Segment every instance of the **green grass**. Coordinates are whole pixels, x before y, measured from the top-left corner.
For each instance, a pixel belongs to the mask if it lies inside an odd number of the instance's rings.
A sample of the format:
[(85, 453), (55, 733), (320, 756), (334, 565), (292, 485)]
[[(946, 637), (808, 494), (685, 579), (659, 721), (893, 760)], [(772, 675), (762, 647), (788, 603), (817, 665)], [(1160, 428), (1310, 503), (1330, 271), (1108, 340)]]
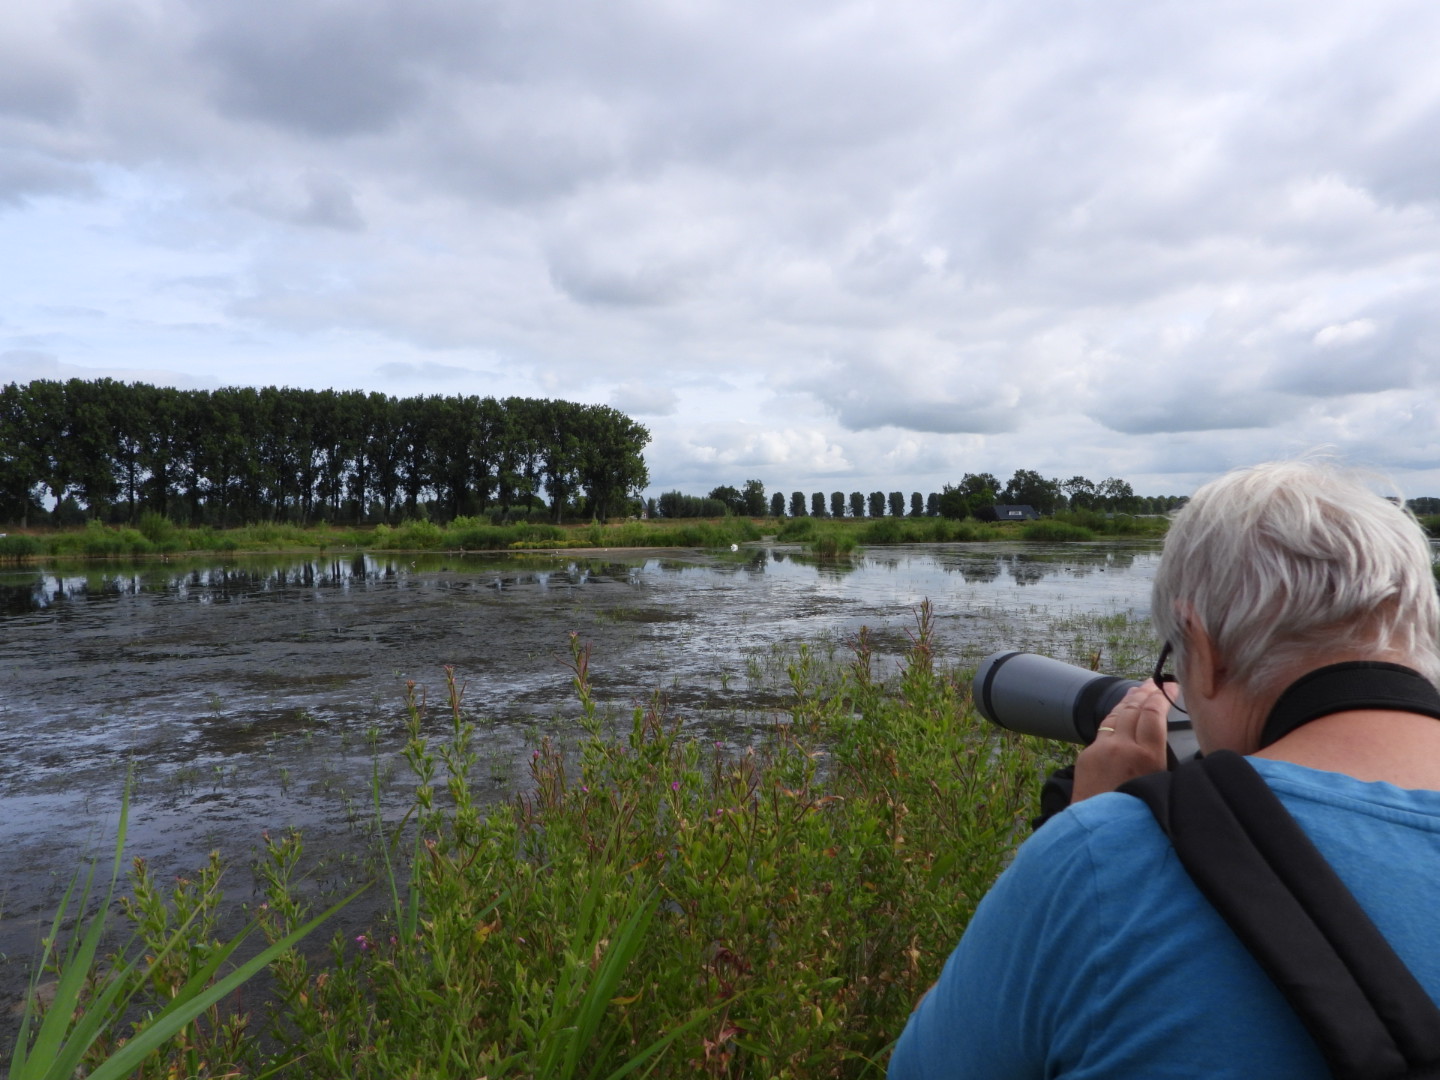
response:
[[(571, 667), (578, 706), (572, 737), (536, 746), (526, 788), (508, 804), (481, 805), (470, 790), (478, 737), (451, 675), (448, 738), (430, 741), (421, 693), (411, 692), (405, 760), (415, 781), (414, 805), (401, 828), (384, 834), (392, 914), (362, 933), (336, 936), (325, 959), (286, 948), (273, 960), (274, 1018), (231, 1005), (151, 1051), (137, 1077), (259, 1075), (325, 1078), (585, 1076), (878, 1077), (914, 1003), (935, 977), (979, 899), (1022, 837), (1047, 751), (978, 721), (964, 679), (939, 665), (928, 604), (918, 614), (903, 670), (883, 684), (875, 673), (869, 636), (864, 630), (833, 668), (800, 645), (788, 665), (789, 707), (750, 745), (724, 745), (690, 735), (658, 699), (621, 717), (605, 713), (592, 696), (590, 648), (572, 634)], [(303, 840), (271, 836), (258, 869), (264, 894), (261, 928), (278, 943), (310, 916), (300, 890)], [(142, 875), (126, 915), (155, 937), (196, 906), (186, 893), (168, 903)], [(178, 976), (166, 975), (136, 1005), (159, 1010)], [(186, 932), (199, 958), (209, 957), (206, 931), (190, 920)], [(104, 1050), (119, 1047), (118, 1021)]]
[[(112, 558), (168, 555), (186, 552), (269, 552), (363, 550), (390, 551), (471, 551), (611, 547), (615, 548), (676, 547), (715, 549), (761, 539), (762, 531), (754, 519), (740, 517), (633, 521), (616, 524), (556, 525), (539, 523), (491, 524), (479, 518), (460, 517), (443, 527), (427, 520), (363, 528), (265, 523), (223, 530), (177, 526), (159, 514), (145, 513), (138, 528), (106, 526), (96, 521), (79, 530), (34, 532), (0, 537), (0, 561), (19, 561), (37, 557)], [(781, 519), (775, 535), (779, 541), (809, 544), (818, 555), (845, 554), (862, 545), (998, 541), (1008, 539), (1073, 540), (1104, 536), (1163, 536), (1167, 520), (1074, 511), (1021, 526), (939, 518), (821, 519), (806, 517)]]
[(1025, 523), (1021, 528), (1021, 537), (1028, 541), (1083, 541), (1094, 540), (1095, 534), (1089, 528), (1051, 519), (1043, 519)]
[(146, 513), (138, 528), (108, 526), (93, 521), (83, 529), (51, 532), (42, 531), (0, 537), (0, 560), (20, 561), (41, 556), (80, 558), (116, 558), (196, 552), (274, 552), (355, 550), (398, 551), (468, 551), (610, 547), (675, 547), (720, 548), (761, 538), (761, 530), (748, 518), (683, 521), (656, 521), (560, 526), (532, 523), (493, 525), (474, 518), (458, 518), (444, 527), (428, 521), (408, 521), (397, 526), (379, 525), (372, 528), (345, 528), (268, 523), (223, 530), (175, 526), (160, 515)]
[[(804, 517), (783, 520), (775, 536), (780, 541), (838, 546), (839, 552), (848, 551), (859, 545), (872, 545), (992, 541), (1013, 538), (1016, 534), (1011, 527), (975, 521), (932, 518), (819, 519)], [(817, 553), (828, 553), (821, 547), (816, 547)]]
[(1085, 530), (1096, 537), (1163, 537), (1168, 529), (1169, 519), (1162, 516), (1134, 516), (1126, 514), (1107, 515), (1099, 511), (1062, 511), (1044, 520)]

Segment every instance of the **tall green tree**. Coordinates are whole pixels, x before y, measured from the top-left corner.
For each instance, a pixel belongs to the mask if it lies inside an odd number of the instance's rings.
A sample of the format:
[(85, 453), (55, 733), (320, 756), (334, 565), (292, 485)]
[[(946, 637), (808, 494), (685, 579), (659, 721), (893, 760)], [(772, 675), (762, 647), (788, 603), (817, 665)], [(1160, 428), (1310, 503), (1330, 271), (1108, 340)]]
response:
[(770, 516), (776, 518), (781, 518), (785, 516), (785, 500), (784, 495), (778, 491), (771, 496), (770, 505)]
[(1098, 503), (1106, 509), (1117, 512), (1133, 512), (1134, 494), (1132, 487), (1127, 481), (1113, 477), (1108, 477), (1097, 485), (1096, 497)]
[(805, 497), (802, 492), (796, 491), (791, 494), (790, 509), (790, 516), (797, 518), (807, 516)]
[(885, 516), (886, 499), (884, 493), (879, 491), (869, 493), (868, 502), (869, 517), (878, 519)]
[(1028, 505), (1041, 514), (1053, 514), (1060, 500), (1061, 493), (1058, 481), (1046, 479), (1037, 472), (1023, 469), (1016, 471), (1006, 486), (1001, 497), (1006, 504), (1017, 505)]
[(849, 500), (850, 516), (857, 519), (865, 517), (865, 496), (859, 491), (850, 493)]
[(970, 515), (969, 499), (963, 487), (945, 484), (937, 499), (937, 507), (939, 515), (948, 519), (962, 519)]
[(32, 405), (24, 387), (11, 382), (0, 389), (0, 520), (18, 522), (24, 529), (42, 513), (41, 494), (43, 487), (44, 456), (37, 444), (33, 422)]
[(831, 516), (836, 519), (843, 518), (845, 513), (845, 496), (843, 492), (836, 491), (831, 493), (830, 500)]
[(1065, 497), (1070, 508), (1076, 510), (1089, 510), (1094, 508), (1097, 491), (1094, 483), (1085, 477), (1078, 474), (1060, 483), (1060, 490)]
[(827, 516), (826, 509), (826, 500), (823, 492), (814, 492), (811, 497), (811, 515), (817, 518), (823, 518)]
[(984, 517), (996, 503), (998, 493), (1003, 487), (992, 473), (967, 473), (962, 477), (959, 487), (965, 494), (968, 513), (973, 516)]
[(761, 481), (752, 479), (746, 480), (742, 490), (744, 505), (743, 514), (750, 517), (763, 517), (766, 513), (765, 487)]
[(891, 492), (888, 499), (890, 516), (895, 517), (900, 517), (904, 516), (905, 506), (905, 500), (902, 492)]
[(649, 482), (648, 470), (643, 457), (643, 450), (651, 438), (649, 430), (626, 415), (608, 406), (582, 405), (580, 416), (582, 435), (579, 478), (592, 517), (601, 520), (620, 514)]
[(724, 503), (729, 513), (737, 515), (744, 512), (744, 498), (741, 492), (733, 486), (727, 485), (720, 485), (711, 490), (707, 497)]

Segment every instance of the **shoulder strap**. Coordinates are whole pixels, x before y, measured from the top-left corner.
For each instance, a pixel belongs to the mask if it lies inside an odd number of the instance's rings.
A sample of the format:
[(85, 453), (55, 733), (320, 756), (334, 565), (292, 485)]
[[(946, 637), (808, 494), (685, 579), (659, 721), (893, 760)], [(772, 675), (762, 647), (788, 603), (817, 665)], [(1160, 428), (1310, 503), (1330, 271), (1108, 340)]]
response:
[(1440, 1077), (1440, 1012), (1346, 887), (1257, 772), (1239, 755), (1222, 750), (1170, 773), (1151, 774), (1123, 785), (1120, 790), (1143, 799), (1171, 840), (1183, 867), (1298, 1013), (1338, 1080), (1379, 1080), (1403, 1077)]

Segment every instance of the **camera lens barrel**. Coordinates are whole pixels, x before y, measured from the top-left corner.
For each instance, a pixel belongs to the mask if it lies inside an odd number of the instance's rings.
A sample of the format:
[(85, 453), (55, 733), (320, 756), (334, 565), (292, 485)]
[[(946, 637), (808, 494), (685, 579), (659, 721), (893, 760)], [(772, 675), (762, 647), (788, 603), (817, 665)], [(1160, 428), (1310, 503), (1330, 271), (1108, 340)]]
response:
[(979, 665), (974, 682), (974, 701), (982, 716), (993, 723), (1019, 733), (1084, 744), (1094, 741), (1099, 723), (1138, 681), (1098, 673), (1034, 653), (1003, 651), (988, 655)]

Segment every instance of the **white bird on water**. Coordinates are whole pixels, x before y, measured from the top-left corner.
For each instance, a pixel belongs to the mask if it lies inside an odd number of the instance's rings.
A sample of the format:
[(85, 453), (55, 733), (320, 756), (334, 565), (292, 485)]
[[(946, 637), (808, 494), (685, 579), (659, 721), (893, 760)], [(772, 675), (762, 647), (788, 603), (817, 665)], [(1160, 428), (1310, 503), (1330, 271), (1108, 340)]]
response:
[(730, 548), (732, 552), (738, 551), (738, 543), (732, 543)]

